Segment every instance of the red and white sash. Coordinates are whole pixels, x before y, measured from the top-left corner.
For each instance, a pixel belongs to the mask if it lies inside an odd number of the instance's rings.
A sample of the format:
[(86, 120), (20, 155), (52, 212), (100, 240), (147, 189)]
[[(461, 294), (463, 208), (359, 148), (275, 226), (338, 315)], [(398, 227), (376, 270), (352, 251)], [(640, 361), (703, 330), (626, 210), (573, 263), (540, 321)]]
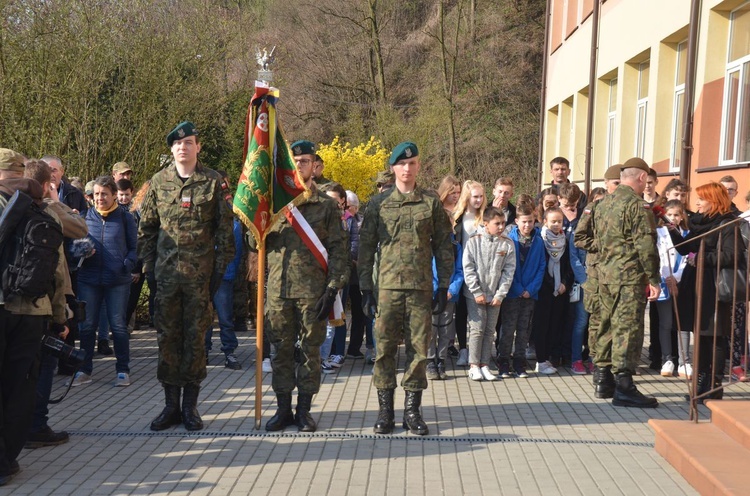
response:
[[(284, 212), (285, 217), (322, 267), (324, 271), (328, 272), (328, 253), (317, 235), (296, 206), (289, 204)], [(332, 325), (336, 326), (344, 324), (345, 315), (341, 297), (341, 290), (339, 290), (328, 320)]]

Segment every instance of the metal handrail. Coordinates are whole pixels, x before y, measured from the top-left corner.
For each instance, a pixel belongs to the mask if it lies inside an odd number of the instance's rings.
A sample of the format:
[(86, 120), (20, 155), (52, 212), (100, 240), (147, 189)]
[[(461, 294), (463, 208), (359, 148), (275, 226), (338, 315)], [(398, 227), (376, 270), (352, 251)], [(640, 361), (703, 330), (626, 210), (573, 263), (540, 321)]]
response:
[[(747, 305), (748, 301), (750, 276), (750, 249), (746, 246), (744, 251), (745, 261), (745, 298), (739, 302), (737, 296), (738, 290), (737, 286), (740, 255), (739, 250), (740, 232), (739, 223), (748, 221), (749, 214), (724, 223), (698, 236), (694, 236), (690, 239), (674, 245), (673, 250), (680, 246), (700, 240), (699, 248), (695, 260), (696, 273), (695, 310), (693, 329), (694, 348), (693, 355), (693, 369), (692, 378), (686, 378), (689, 388), (690, 407), (689, 412), (691, 421), (697, 422), (699, 413), (697, 408), (699, 400), (704, 399), (717, 392), (740, 381), (732, 381), (731, 364), (731, 353), (734, 347), (734, 327), (737, 305)], [(703, 308), (703, 294), (701, 290), (704, 281), (705, 261), (705, 239), (709, 235), (727, 228), (733, 225), (734, 235), (733, 286), (734, 290), (731, 306), (730, 336), (727, 356), (730, 360), (729, 383), (714, 386), (714, 372), (708, 379), (711, 385), (709, 389), (699, 395), (697, 391), (698, 374), (698, 366), (700, 362), (701, 346), (701, 320)], [(716, 267), (716, 278), (714, 282), (717, 288), (715, 295), (713, 325), (713, 351), (711, 359), (712, 368), (716, 361), (716, 355), (715, 350), (718, 339), (727, 339), (718, 335), (718, 322), (719, 300), (718, 284), (721, 270), (720, 257), (717, 256)], [(678, 333), (677, 347), (682, 360), (686, 364), (686, 356), (682, 346), (681, 334), (682, 330), (677, 304), (677, 298), (673, 297), (673, 308), (675, 313)], [(744, 356), (748, 357), (748, 328), (746, 319), (744, 333)], [(723, 233), (719, 232), (719, 236), (716, 250), (718, 254), (722, 252)], [(724, 369), (725, 363), (719, 364)], [(747, 360), (743, 366), (747, 367)], [(670, 274), (672, 268), (670, 263)]]

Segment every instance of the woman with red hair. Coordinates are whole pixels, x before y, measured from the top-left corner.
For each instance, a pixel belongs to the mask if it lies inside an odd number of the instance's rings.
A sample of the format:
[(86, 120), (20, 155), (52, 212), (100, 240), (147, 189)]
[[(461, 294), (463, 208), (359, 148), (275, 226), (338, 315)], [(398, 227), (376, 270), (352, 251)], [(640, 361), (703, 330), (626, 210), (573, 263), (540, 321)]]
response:
[[(678, 311), (682, 329), (694, 330), (695, 298), (699, 290), (702, 294), (701, 318), (698, 326), (701, 352), (697, 369), (698, 377), (698, 394), (702, 394), (721, 384), (724, 376), (725, 361), (727, 356), (726, 338), (732, 330), (731, 303), (720, 302), (715, 305), (717, 291), (716, 286), (717, 267), (734, 267), (735, 226), (731, 224), (706, 235), (710, 231), (730, 222), (737, 217), (731, 210), (731, 203), (726, 188), (719, 183), (711, 182), (695, 189), (697, 212), (688, 219), (689, 233), (683, 238), (678, 230), (669, 229), (674, 244), (688, 242), (675, 248), (682, 255), (698, 254), (701, 239), (705, 239), (704, 250), (704, 271), (702, 286), (697, 288), (695, 257), (690, 255), (679, 286), (678, 299)], [(724, 391), (720, 390), (711, 395), (710, 399), (721, 399)], [(715, 350), (713, 346), (714, 330), (717, 335)], [(721, 251), (716, 249), (721, 236)]]

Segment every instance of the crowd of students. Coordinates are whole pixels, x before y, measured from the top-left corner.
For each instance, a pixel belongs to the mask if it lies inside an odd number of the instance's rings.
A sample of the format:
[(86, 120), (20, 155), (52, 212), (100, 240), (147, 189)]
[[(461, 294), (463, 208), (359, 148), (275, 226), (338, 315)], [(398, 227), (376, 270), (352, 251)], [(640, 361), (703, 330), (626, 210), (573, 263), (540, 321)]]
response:
[[(432, 380), (447, 379), (445, 360), (453, 355), (456, 366), (466, 367), (469, 379), (492, 381), (504, 378), (526, 378), (531, 373), (550, 375), (565, 367), (573, 374), (591, 374), (594, 368), (588, 345), (588, 326), (590, 315), (585, 307), (583, 295), (587, 278), (586, 251), (575, 246), (574, 233), (586, 205), (613, 191), (619, 185), (619, 169), (615, 166), (605, 177), (604, 187), (593, 188), (588, 199), (577, 185), (567, 181), (568, 161), (561, 156), (552, 161), (553, 184), (538, 195), (518, 194), (515, 205), (511, 200), (516, 192), (511, 178), (502, 177), (495, 181), (490, 200), (482, 184), (474, 180), (461, 181), (447, 175), (435, 190), (454, 226), (452, 238), (456, 263), (448, 293), (448, 305), (443, 313), (433, 316), (433, 337), (428, 354), (427, 377)], [(650, 327), (649, 366), (663, 376), (693, 377), (690, 348), (692, 327), (682, 326), (678, 337), (678, 319), (672, 299), (679, 293), (681, 285), (695, 285), (695, 280), (682, 282), (683, 270), (695, 257), (695, 251), (683, 254), (674, 249), (673, 237), (663, 221), (658, 221), (656, 240), (661, 262), (662, 292), (658, 300), (650, 305)], [(664, 208), (665, 218), (678, 227), (679, 235), (689, 237), (688, 221), (693, 215), (687, 204), (689, 185), (676, 178), (670, 179), (661, 192), (657, 193), (658, 175), (651, 169), (643, 203)], [(737, 379), (747, 380), (744, 311), (736, 311), (733, 328), (735, 335), (731, 371)], [(334, 372), (344, 363), (343, 346), (346, 327), (341, 326), (334, 332), (342, 342), (331, 355), (324, 354), (324, 373)], [(732, 201), (737, 193), (737, 182), (729, 175), (719, 181)], [(346, 354), (350, 358), (360, 358), (361, 341), (353, 338)], [(356, 231), (349, 229), (355, 263)], [(684, 294), (694, 294), (696, 289), (684, 287)], [(368, 358), (373, 356), (372, 345), (368, 339)], [(740, 210), (732, 203), (732, 214), (736, 216)], [(750, 193), (745, 201), (750, 206)], [(360, 219), (354, 210), (353, 219)]]

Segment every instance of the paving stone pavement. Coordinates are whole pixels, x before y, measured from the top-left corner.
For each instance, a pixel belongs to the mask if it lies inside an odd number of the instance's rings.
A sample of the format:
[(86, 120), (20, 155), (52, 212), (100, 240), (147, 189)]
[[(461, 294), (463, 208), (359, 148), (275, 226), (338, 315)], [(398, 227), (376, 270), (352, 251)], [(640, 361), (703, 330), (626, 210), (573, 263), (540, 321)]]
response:
[[(520, 495), (591, 494), (695, 494), (691, 486), (653, 450), (654, 435), (647, 425), (649, 418), (687, 419), (686, 385), (677, 378), (663, 378), (642, 364), (637, 382), (641, 390), (660, 399), (660, 408), (648, 410), (615, 408), (607, 401), (594, 399), (590, 376), (575, 376), (563, 367), (558, 375), (475, 383), (467, 379), (465, 369), (448, 360), (448, 381), (432, 381), (422, 400), (424, 413), (431, 435), (424, 438), (407, 434), (399, 425), (392, 436), (374, 436), (371, 429), (377, 415), (377, 400), (371, 379), (371, 366), (349, 358), (337, 374), (323, 376), (321, 391), (314, 399), (312, 411), (320, 431), (305, 436), (290, 428), (282, 434), (254, 430), (255, 334), (239, 333), (238, 357), (244, 368), (240, 371), (225, 369), (221, 352), (213, 352), (198, 406), (206, 425), (206, 430), (190, 434), (181, 426), (157, 433), (150, 432), (149, 423), (163, 407), (163, 393), (155, 374), (157, 351), (154, 330), (134, 331), (131, 340), (131, 387), (114, 388), (114, 357), (96, 357), (92, 384), (74, 388), (61, 404), (51, 406), (50, 426), (70, 432), (70, 442), (57, 447), (23, 451), (19, 459), (23, 471), (0, 491), (0, 495), (253, 494), (407, 495), (466, 494)], [(275, 410), (270, 374), (264, 374), (262, 407), (264, 424)], [(726, 399), (750, 397), (750, 386), (742, 384), (728, 391)], [(397, 422), (403, 410), (403, 390), (396, 392)], [(64, 378), (56, 376), (54, 397), (62, 391)], [(403, 369), (403, 346), (399, 362)]]

